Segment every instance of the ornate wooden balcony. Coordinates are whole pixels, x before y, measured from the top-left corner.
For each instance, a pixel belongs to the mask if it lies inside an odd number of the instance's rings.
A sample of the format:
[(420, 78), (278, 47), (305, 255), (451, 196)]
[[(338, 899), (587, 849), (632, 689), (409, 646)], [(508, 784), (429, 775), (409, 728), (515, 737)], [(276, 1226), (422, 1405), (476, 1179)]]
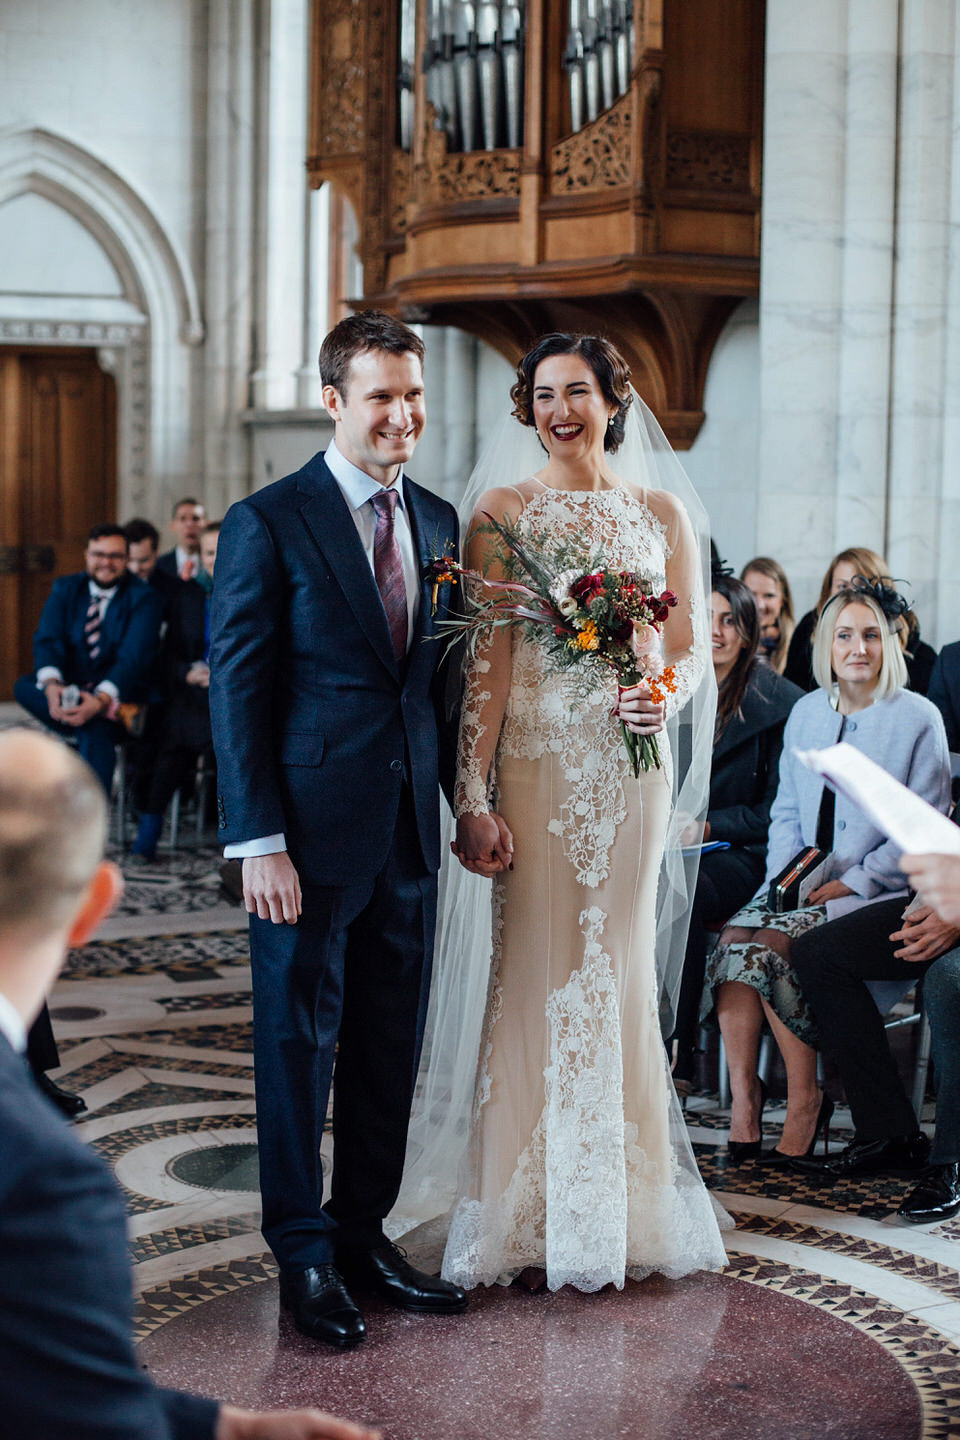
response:
[(348, 195), (358, 215), (365, 304), (377, 304), (419, 322), (458, 325), (515, 360), (536, 336), (550, 329), (602, 330), (621, 345), (633, 368), (635, 381), (676, 445), (689, 446), (703, 421), (703, 385), (712, 348), (734, 305), (758, 290), (764, 0), (570, 0), (570, 4), (446, 4), (436, 0), (340, 0), (334, 20), (323, 2), (314, 8), (310, 174), (315, 184), (328, 180)]

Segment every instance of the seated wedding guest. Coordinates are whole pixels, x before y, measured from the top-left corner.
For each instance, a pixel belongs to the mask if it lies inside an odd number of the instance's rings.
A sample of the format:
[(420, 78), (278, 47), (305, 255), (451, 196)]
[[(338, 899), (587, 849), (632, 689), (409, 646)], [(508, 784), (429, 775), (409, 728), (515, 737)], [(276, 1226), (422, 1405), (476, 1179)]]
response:
[(165, 569), (158, 567), (159, 533), (150, 521), (138, 517), (127, 522), (123, 527), (128, 544), (127, 571), (153, 586), (163, 599), (165, 615), (170, 600), (177, 590), (177, 578)]
[(206, 520), (205, 507), (193, 497), (186, 497), (174, 503), (170, 527), (175, 541), (174, 548), (160, 555), (156, 563), (160, 571), (182, 580), (190, 580), (196, 578), (200, 566), (199, 547), (200, 535)]
[(105, 524), (92, 527), (85, 551), (85, 571), (56, 578), (34, 637), (35, 673), (18, 679), (14, 689), (16, 701), (60, 736), (72, 738), (80, 755), (93, 767), (109, 797), (115, 764), (115, 746), (127, 733), (115, 719), (120, 703), (141, 700), (159, 642), (161, 603), (156, 592), (127, 571), (127, 539), (118, 525)]
[(68, 748), (27, 730), (11, 729), (0, 735), (0, 1154), (0, 1408), (5, 1436), (72, 1437), (82, 1440), (278, 1440), (375, 1440), (370, 1430), (315, 1411), (253, 1413), (190, 1394), (156, 1388), (138, 1362), (131, 1338), (132, 1293), (123, 1198), (105, 1163), (76, 1138), (35, 1091), (21, 1057), (26, 1032), (61, 968), (67, 948), (84, 943), (112, 907), (121, 889), (118, 870), (102, 860), (107, 818), (103, 794), (91, 771)]
[(758, 609), (760, 624), (760, 654), (777, 673), (783, 675), (788, 651), (795, 626), (792, 596), (786, 574), (776, 560), (765, 556), (754, 557), (743, 569), (740, 578), (752, 593)]
[[(878, 554), (864, 547), (851, 547), (835, 556), (824, 577), (816, 606), (797, 622), (790, 644), (783, 674), (808, 693), (817, 687), (812, 668), (812, 647), (817, 618), (830, 598), (848, 588), (857, 575), (873, 583), (880, 582), (890, 589), (894, 587), (887, 564)], [(936, 655), (932, 647), (921, 640), (919, 622), (913, 611), (906, 607), (898, 624), (898, 637), (906, 664), (909, 688), (920, 694), (926, 694)]]
[[(929, 1143), (920, 1128), (888, 1044), (882, 1016), (867, 986), (867, 981), (918, 981), (931, 966), (959, 944), (960, 930), (944, 921), (930, 905), (907, 906), (903, 898), (879, 902), (829, 922), (795, 939), (791, 958), (804, 995), (815, 1015), (823, 1053), (835, 1062), (841, 1076), (854, 1127), (854, 1140), (838, 1154), (828, 1158), (797, 1158), (795, 1167), (830, 1180), (855, 1176), (915, 1174), (927, 1165)], [(924, 996), (929, 1008), (928, 975), (924, 980)]]
[[(786, 723), (777, 795), (772, 808), (765, 880), (753, 901), (732, 919), (708, 965), (703, 1004), (715, 1007), (729, 1063), (733, 1102), (729, 1148), (733, 1159), (755, 1157), (763, 1163), (786, 1167), (797, 1156), (812, 1154), (817, 1136), (827, 1128), (834, 1104), (816, 1085), (817, 1027), (792, 965), (792, 943), (804, 932), (877, 900), (905, 893), (896, 847), (853, 803), (825, 788), (820, 778), (802, 764), (795, 752), (847, 741), (942, 812), (950, 799), (949, 759), (940, 713), (927, 700), (905, 689), (906, 668), (896, 628), (906, 602), (891, 588), (854, 581), (825, 604), (817, 629), (812, 660), (819, 689), (797, 701)], [(764, 1018), (769, 1023), (787, 1070), (787, 1112), (779, 1146), (762, 1153), (760, 1119), (765, 1095), (755, 1067)], [(803, 905), (779, 914), (771, 905), (768, 888), (804, 847), (815, 845), (827, 854), (823, 867)]]
[(213, 753), (209, 709), (209, 680), (210, 608), (220, 523), (214, 521), (204, 528), (200, 541), (200, 569), (195, 579), (178, 585), (178, 592), (171, 604), (164, 646), (164, 702), (160, 724), (160, 741), (131, 856), (132, 863), (145, 864), (153, 860), (166, 809), (176, 790), (188, 777), (200, 754)]
[(960, 751), (960, 640), (943, 646), (934, 663), (926, 695), (939, 709), (944, 720), (950, 752)]
[(804, 693), (757, 658), (759, 624), (756, 604), (746, 584), (727, 574), (715, 571), (712, 584), (712, 659), (718, 687), (718, 701), (707, 817), (702, 840), (726, 842), (730, 848), (705, 852), (701, 857), (689, 928), (674, 1038), (677, 1045), (672, 1075), (679, 1093), (690, 1090), (694, 1077), (694, 1059), (707, 947), (706, 926), (724, 922), (753, 895), (764, 874), (769, 811), (776, 793), (784, 724), (793, 705)]
[[(960, 1211), (960, 996), (960, 948), (936, 961), (924, 979), (924, 1002), (931, 1030), (932, 1055), (937, 1084), (936, 1127), (929, 1171), (900, 1206), (899, 1215), (917, 1224), (943, 1220)], [(944, 923), (960, 928), (960, 856), (932, 855), (902, 855), (901, 866), (923, 901), (933, 907)]]

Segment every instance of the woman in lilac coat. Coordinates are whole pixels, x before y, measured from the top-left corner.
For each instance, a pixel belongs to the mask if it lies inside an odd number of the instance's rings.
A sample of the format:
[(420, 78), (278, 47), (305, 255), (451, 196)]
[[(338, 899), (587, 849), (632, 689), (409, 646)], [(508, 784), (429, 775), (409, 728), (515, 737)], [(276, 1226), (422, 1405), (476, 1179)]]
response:
[[(897, 847), (850, 802), (837, 795), (831, 833), (822, 780), (800, 762), (795, 751), (822, 748), (843, 740), (860, 750), (936, 808), (945, 812), (950, 800), (949, 758), (942, 719), (932, 703), (905, 689), (906, 669), (897, 635), (905, 602), (890, 589), (863, 581), (831, 599), (820, 614), (812, 659), (819, 688), (796, 703), (786, 724), (777, 796), (771, 812), (765, 879), (755, 898), (732, 919), (710, 961), (704, 992), (704, 1007), (715, 1008), (727, 1055), (733, 1100), (729, 1152), (734, 1160), (754, 1158), (775, 1166), (812, 1152), (818, 1133), (828, 1125), (833, 1103), (820, 1091), (816, 1077), (816, 1027), (790, 962), (791, 939), (820, 923), (876, 900), (906, 893)], [(765, 1092), (756, 1070), (759, 1038), (766, 1019), (783, 1056), (788, 1082), (787, 1113), (778, 1148), (761, 1153), (760, 1120)], [(800, 908), (776, 915), (767, 905), (768, 886), (799, 850), (819, 842), (830, 853), (820, 882)]]

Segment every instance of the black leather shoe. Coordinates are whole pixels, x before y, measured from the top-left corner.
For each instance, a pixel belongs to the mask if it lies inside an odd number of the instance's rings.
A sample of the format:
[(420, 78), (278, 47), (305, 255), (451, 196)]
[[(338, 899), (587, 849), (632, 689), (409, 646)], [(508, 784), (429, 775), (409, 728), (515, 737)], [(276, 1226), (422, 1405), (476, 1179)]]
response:
[(930, 1141), (921, 1131), (913, 1135), (890, 1137), (867, 1143), (852, 1142), (837, 1155), (826, 1160), (809, 1157), (798, 1157), (792, 1160), (792, 1168), (811, 1176), (819, 1176), (826, 1182), (860, 1176), (879, 1175), (901, 1176), (913, 1174), (925, 1169), (928, 1163)]
[(82, 1096), (63, 1090), (45, 1072), (36, 1076), (37, 1083), (40, 1089), (55, 1106), (69, 1119), (73, 1119), (87, 1110), (87, 1105)]
[(391, 1304), (408, 1311), (438, 1314), (457, 1314), (467, 1309), (467, 1295), (461, 1288), (439, 1277), (431, 1276), (413, 1267), (407, 1260), (404, 1250), (386, 1241), (382, 1245), (367, 1251), (359, 1251), (338, 1256), (338, 1263), (353, 1284), (372, 1291)]
[(914, 1224), (934, 1223), (951, 1217), (960, 1211), (960, 1164), (932, 1165), (928, 1173), (900, 1206), (897, 1215)]
[(281, 1272), (279, 1278), (280, 1300), (298, 1330), (310, 1338), (342, 1348), (354, 1347), (366, 1338), (366, 1329), (363, 1318), (347, 1291), (340, 1273), (331, 1263), (295, 1272)]

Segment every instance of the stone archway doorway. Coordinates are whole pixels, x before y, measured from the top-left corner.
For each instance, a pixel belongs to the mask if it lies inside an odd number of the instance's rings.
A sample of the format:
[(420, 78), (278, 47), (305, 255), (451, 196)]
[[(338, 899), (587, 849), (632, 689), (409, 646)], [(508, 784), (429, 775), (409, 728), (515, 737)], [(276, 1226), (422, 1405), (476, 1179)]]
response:
[(32, 670), (32, 637), (54, 578), (82, 567), (82, 549), (91, 525), (116, 518), (116, 388), (113, 378), (99, 367), (95, 349), (0, 346), (0, 700), (10, 700), (16, 677)]

